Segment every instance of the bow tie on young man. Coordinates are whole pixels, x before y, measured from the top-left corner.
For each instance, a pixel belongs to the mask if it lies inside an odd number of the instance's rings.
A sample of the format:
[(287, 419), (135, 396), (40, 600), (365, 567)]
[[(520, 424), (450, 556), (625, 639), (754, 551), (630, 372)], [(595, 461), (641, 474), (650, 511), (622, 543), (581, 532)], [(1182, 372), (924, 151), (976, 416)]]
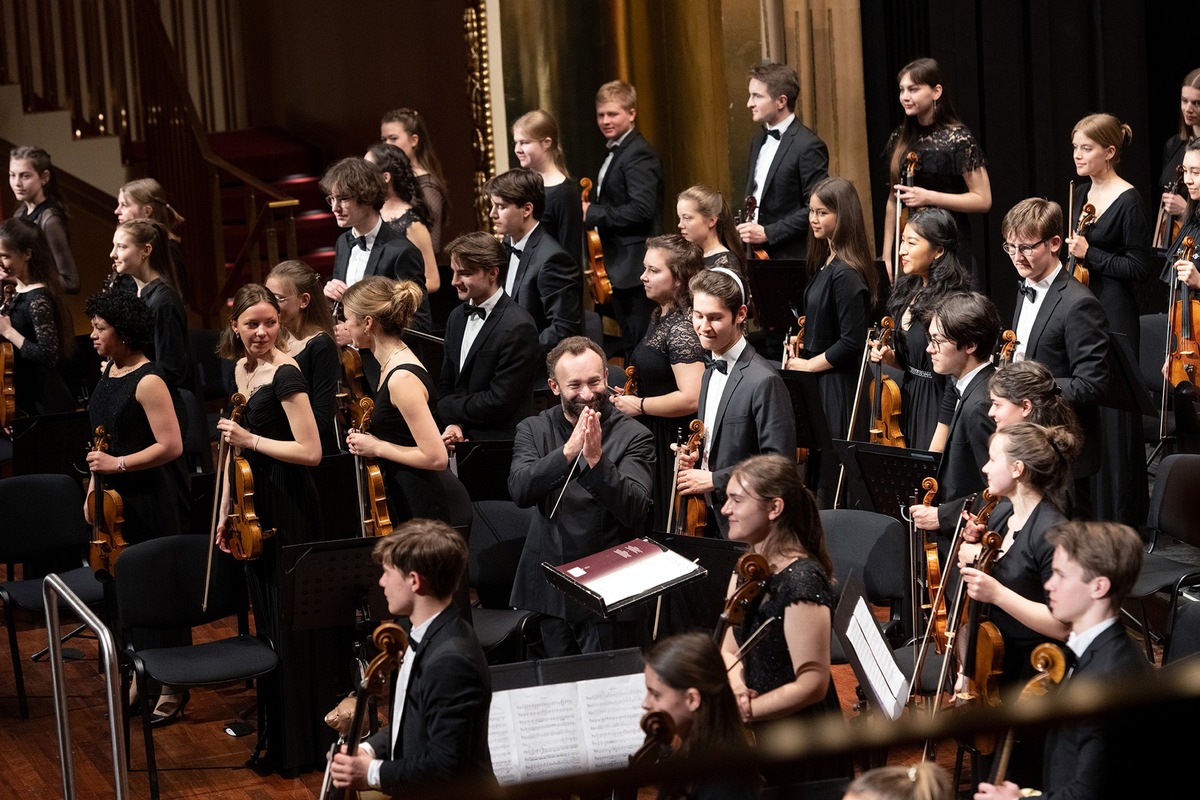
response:
[(487, 308), (470, 304), (465, 305), (466, 316), (469, 320), (472, 316), (477, 315), (482, 320), (486, 319)]
[(1037, 289), (1033, 286), (1026, 284), (1024, 280), (1020, 280), (1018, 283), (1018, 292), (1031, 302), (1036, 302), (1037, 298)]
[(706, 369), (715, 369), (723, 374), (728, 374), (729, 361), (719, 358), (714, 358), (710, 356), (705, 356), (704, 361)]
[(364, 251), (368, 249), (366, 237), (365, 235), (357, 237), (351, 237), (351, 246), (352, 248), (356, 245), (362, 248)]
[(780, 130), (767, 128), (765, 132), (769, 136), (777, 140), (781, 140), (781, 136), (782, 134)]
[(515, 256), (519, 259), (521, 256), (523, 251), (515, 247), (510, 243), (506, 243), (505, 247), (510, 257)]

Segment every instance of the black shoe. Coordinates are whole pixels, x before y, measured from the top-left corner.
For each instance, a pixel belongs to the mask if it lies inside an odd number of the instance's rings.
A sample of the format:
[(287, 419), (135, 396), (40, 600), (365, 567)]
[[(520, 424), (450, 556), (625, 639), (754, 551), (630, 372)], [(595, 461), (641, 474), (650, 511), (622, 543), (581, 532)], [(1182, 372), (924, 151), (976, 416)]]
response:
[(166, 726), (183, 717), (185, 708), (190, 700), (190, 690), (185, 690), (181, 693), (163, 695), (151, 716), (151, 727), (157, 727)]

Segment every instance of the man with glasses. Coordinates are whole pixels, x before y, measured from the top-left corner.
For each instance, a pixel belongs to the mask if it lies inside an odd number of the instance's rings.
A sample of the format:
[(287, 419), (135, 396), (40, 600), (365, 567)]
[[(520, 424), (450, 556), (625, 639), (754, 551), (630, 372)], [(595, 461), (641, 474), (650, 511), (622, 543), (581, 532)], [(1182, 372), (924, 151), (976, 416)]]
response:
[(984, 295), (974, 292), (950, 295), (937, 306), (930, 320), (927, 347), (935, 373), (951, 377), (952, 385), (947, 387), (947, 410), (953, 396), (954, 408), (938, 475), (938, 506), (913, 505), (909, 510), (915, 524), (921, 530), (940, 531), (939, 552), (947, 553), (965, 498), (984, 489), (986, 485), (982, 469), (988, 458), (988, 443), (996, 425), (988, 413), (991, 403), (988, 384), (995, 369), (990, 360), (1001, 326), (999, 315), (992, 301)]
[(1077, 480), (1094, 474), (1100, 466), (1100, 407), (1108, 382), (1108, 321), (1102, 306), (1091, 291), (1064, 269), (1059, 259), (1063, 218), (1059, 204), (1042, 198), (1027, 198), (1012, 208), (1002, 221), (1003, 249), (1009, 255), (1018, 274), (1018, 297), (1012, 325), (1018, 341), (1014, 360), (1034, 359), (1048, 368), (1076, 412), (1084, 434), (1084, 449), (1075, 466), (1076, 487), (1075, 510), (1087, 514), (1091, 508), (1087, 482)]

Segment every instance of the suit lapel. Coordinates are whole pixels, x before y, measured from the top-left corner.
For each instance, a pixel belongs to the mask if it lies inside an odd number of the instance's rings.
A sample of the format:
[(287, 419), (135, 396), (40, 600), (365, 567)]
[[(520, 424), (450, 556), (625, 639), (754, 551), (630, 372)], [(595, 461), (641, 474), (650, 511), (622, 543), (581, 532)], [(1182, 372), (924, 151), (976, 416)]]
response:
[(466, 316), (463, 309), (464, 303), (452, 310), (447, 320), (447, 328), (445, 340), (446, 354), (453, 369), (454, 383), (456, 384), (464, 370), (459, 367), (462, 345), (464, 340)]
[(721, 397), (713, 424), (715, 430), (709, 434), (713, 437), (709, 453), (715, 452), (722, 424), (723, 417), (728, 409), (729, 403), (742, 379), (745, 367), (749, 364), (754, 352), (753, 348), (747, 343), (737, 361), (731, 366), (729, 375)]
[(784, 134), (770, 166), (762, 190), (764, 194), (766, 190), (771, 184), (787, 152), (792, 145), (795, 138), (798, 132), (799, 121), (797, 117), (792, 123)]
[(596, 201), (599, 202), (604, 195), (606, 187), (611, 186), (610, 182), (617, 164), (624, 152), (635, 142), (636, 138), (640, 137), (640, 133), (635, 127), (621, 144), (614, 149), (607, 151), (612, 153), (612, 159), (605, 174), (603, 182), (596, 194)]
[(976, 374), (961, 395), (950, 425), (950, 430), (953, 431), (957, 427), (962, 411), (967, 405), (973, 395), (980, 385), (988, 379), (994, 370), (985, 367)]
[(1025, 358), (1035, 359), (1038, 345), (1041, 335), (1062, 298), (1062, 294), (1070, 278), (1064, 267), (1059, 276), (1049, 288), (1031, 328), (1029, 337), (1030, 341), (1025, 346)]
[(364, 277), (372, 276), (377, 274), (378, 265), (382, 255), (383, 250), (383, 246), (390, 238), (383, 232), (389, 227), (389, 223), (384, 222), (372, 245), (368, 255), (368, 260), (364, 272)]
[(753, 195), (758, 187), (755, 186), (755, 174), (758, 157), (762, 147), (767, 137), (765, 129), (760, 128), (752, 143), (750, 154), (746, 186), (746, 195)]
[(1112, 639), (1119, 635), (1125, 635), (1120, 619), (1115, 622), (1097, 636), (1078, 659), (1074, 667), (1074, 674), (1086, 668), (1095, 658), (1098, 653), (1104, 650)]
[[(514, 280), (511, 296), (513, 300), (519, 300), (528, 265), (539, 238), (539, 231), (535, 230), (530, 236), (520, 255)], [(506, 237), (506, 244), (512, 247), (513, 243), (511, 237)]]
[(496, 305), (486, 317), (483, 325), (466, 356), (460, 374), (465, 373), (479, 349), (498, 326), (500, 318), (506, 310), (509, 299), (503, 295)]

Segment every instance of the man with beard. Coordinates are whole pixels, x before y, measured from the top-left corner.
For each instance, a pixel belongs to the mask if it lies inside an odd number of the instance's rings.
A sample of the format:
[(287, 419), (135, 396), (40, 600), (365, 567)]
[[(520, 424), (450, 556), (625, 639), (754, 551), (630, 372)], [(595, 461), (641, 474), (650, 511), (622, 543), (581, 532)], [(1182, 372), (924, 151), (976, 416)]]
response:
[(637, 620), (602, 620), (576, 604), (567, 602), (564, 594), (546, 582), (540, 563), (558, 565), (574, 561), (645, 533), (651, 504), (651, 484), (655, 457), (652, 435), (643, 425), (620, 412), (609, 403), (606, 361), (602, 349), (588, 338), (576, 336), (561, 340), (547, 356), (548, 384), (561, 404), (522, 421), (517, 428), (508, 487), (516, 506), (537, 508), (522, 553), (510, 600), (512, 606), (544, 614), (541, 631), (547, 657), (595, 652), (636, 645)]

